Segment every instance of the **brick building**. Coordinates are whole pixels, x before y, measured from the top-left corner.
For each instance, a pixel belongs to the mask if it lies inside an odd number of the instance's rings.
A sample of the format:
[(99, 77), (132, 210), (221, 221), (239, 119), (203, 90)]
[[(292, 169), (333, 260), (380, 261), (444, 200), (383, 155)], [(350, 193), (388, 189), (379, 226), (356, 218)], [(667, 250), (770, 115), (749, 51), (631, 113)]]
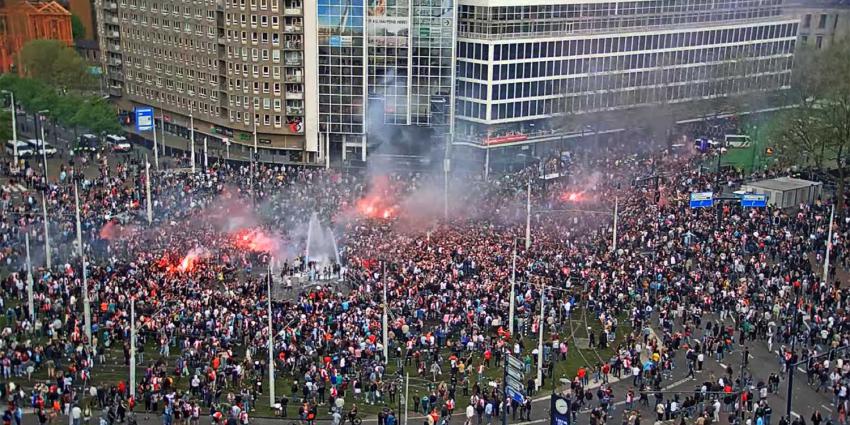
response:
[(17, 2), (4, 2), (0, 8), (0, 72), (8, 72), (13, 69), (19, 52), (28, 41), (39, 39), (51, 39), (63, 41), (70, 47), (73, 43), (71, 15), (68, 11), (55, 1), (43, 2), (19, 1)]

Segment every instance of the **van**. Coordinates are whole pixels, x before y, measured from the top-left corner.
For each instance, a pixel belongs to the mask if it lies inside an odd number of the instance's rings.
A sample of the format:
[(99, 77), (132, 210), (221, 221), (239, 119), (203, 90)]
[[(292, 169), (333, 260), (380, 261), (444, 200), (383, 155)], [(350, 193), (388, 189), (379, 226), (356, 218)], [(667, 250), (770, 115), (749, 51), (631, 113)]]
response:
[(34, 148), (25, 142), (18, 140), (17, 141), (9, 140), (6, 144), (5, 150), (8, 155), (13, 156), (15, 152), (15, 145), (17, 145), (17, 152), (19, 157), (28, 157), (34, 155)]
[(48, 143), (37, 139), (28, 139), (27, 142), (32, 148), (35, 154), (40, 155), (45, 155), (52, 158), (57, 152), (57, 149)]
[(75, 151), (90, 152), (94, 152), (100, 150), (100, 140), (96, 135), (92, 134), (83, 134), (79, 136), (75, 150)]
[(125, 137), (116, 135), (107, 135), (105, 138), (107, 145), (111, 151), (116, 152), (129, 152), (132, 148), (131, 144)]

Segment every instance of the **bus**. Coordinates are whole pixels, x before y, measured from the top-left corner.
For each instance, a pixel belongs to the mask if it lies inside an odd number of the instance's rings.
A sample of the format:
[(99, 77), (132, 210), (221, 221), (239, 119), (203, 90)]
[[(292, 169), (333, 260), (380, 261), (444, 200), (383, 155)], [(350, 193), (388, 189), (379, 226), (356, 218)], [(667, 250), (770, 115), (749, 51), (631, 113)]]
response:
[(726, 147), (731, 148), (745, 148), (750, 147), (751, 143), (751, 139), (748, 135), (734, 134), (728, 134), (724, 136), (724, 143)]

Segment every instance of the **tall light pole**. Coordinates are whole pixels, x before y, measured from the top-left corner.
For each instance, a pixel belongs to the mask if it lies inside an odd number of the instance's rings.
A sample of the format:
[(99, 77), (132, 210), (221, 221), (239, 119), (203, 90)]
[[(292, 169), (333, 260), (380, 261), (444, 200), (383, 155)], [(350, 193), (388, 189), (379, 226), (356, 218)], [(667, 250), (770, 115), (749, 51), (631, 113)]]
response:
[(155, 109), (152, 113), (152, 123), (153, 143), (154, 163), (157, 170), (159, 170), (159, 151), (157, 139), (157, 131), (155, 121)]
[(38, 112), (37, 115), (37, 119), (40, 124), (40, 134), (41, 140), (39, 144), (41, 150), (43, 162), (44, 172), (44, 177), (45, 185), (47, 185), (48, 181), (47, 154), (46, 153), (46, 142), (44, 125), (41, 121), (43, 116), (50, 111), (45, 109)]
[(46, 198), (46, 192), (42, 192), (42, 199), (44, 230), (45, 252), (45, 263), (48, 270), (52, 267), (51, 257), (50, 241), (49, 232), (49, 225), (47, 213)]
[(514, 331), (513, 327), (514, 325), (515, 303), (516, 270), (517, 250), (517, 239), (515, 238), (513, 243), (512, 264), (511, 285), (509, 305), (509, 318), (508, 331), (510, 336), (513, 337), (514, 335)]
[(13, 91), (7, 90), (2, 90), (2, 93), (10, 95), (10, 102), (12, 131), (13, 149), (13, 156), (16, 169), (19, 164), (18, 148), (17, 144), (16, 109), (14, 95)]
[(190, 109), (190, 115), (189, 113), (190, 121), (190, 144), (191, 152), (190, 152), (191, 170), (192, 174), (194, 174), (196, 170), (195, 167), (195, 147), (194, 124), (193, 111), (194, 110)]
[(75, 193), (75, 209), (76, 227), (78, 251), (78, 255), (82, 263), (82, 285), (83, 305), (85, 332), (87, 339), (87, 345), (91, 351), (92, 338), (91, 331), (91, 323), (90, 306), (87, 282), (87, 278), (86, 261), (84, 253), (81, 228), (80, 208), (79, 201), (78, 186), (75, 181), (74, 191)]
[(527, 185), (527, 206), (525, 238), (525, 248), (526, 250), (530, 249), (531, 243), (531, 232), (530, 228), (531, 220), (531, 179), (529, 178)]
[(828, 236), (826, 247), (826, 253), (824, 262), (823, 277), (823, 282), (828, 282), (829, 276), (830, 257), (832, 245), (833, 230), (834, 212), (834, 203), (831, 207), (831, 210), (829, 223)]
[(382, 277), (383, 283), (383, 308), (382, 321), (383, 335), (382, 339), (383, 345), (383, 351), (384, 365), (388, 364), (388, 307), (386, 270), (386, 264), (384, 261)]
[(135, 311), (135, 297), (131, 297), (130, 332), (130, 376), (129, 383), (131, 396), (135, 397), (136, 379), (136, 334)]
[(618, 197), (615, 197), (615, 201), (613, 221), (613, 225), (612, 248), (612, 252), (616, 254), (617, 248), (617, 244), (618, 222)]
[(543, 364), (543, 335), (545, 323), (545, 285), (541, 282), (540, 288), (541, 296), (540, 300), (541, 306), (540, 310), (539, 327), (537, 366), (537, 378), (536, 382), (539, 389), (542, 385), (543, 381), (543, 374), (542, 370)]
[(32, 272), (32, 266), (30, 253), (29, 234), (28, 229), (25, 235), (26, 259), (27, 270), (27, 274), (26, 278), (27, 282), (27, 287), (28, 309), (30, 319), (34, 324), (35, 320), (35, 312), (34, 305), (33, 286), (34, 284)]
[(448, 212), (449, 194), (448, 196), (449, 188), (449, 178), (450, 164), (450, 160), (447, 154), (444, 160), (444, 219), (448, 221)]
[(161, 121), (160, 132), (162, 144), (162, 151), (163, 155), (166, 155), (166, 147), (164, 127), (165, 122), (164, 111), (162, 110), (160, 111)]
[(145, 178), (146, 200), (146, 207), (147, 221), (150, 226), (153, 218), (152, 201), (151, 191), (150, 170), (150, 165), (147, 155), (145, 157)]
[(270, 406), (274, 406), (275, 402), (275, 394), (274, 377), (275, 373), (274, 358), (274, 335), (272, 321), (272, 293), (271, 289), (272, 279), (272, 268), (273, 258), (269, 258), (268, 272), (267, 287), (268, 301), (267, 305), (269, 342), (268, 340), (268, 362), (269, 384), (269, 388)]
[(204, 167), (205, 173), (208, 168), (208, 146), (207, 137), (205, 136), (203, 140), (203, 146), (204, 157), (203, 159), (204, 163)]

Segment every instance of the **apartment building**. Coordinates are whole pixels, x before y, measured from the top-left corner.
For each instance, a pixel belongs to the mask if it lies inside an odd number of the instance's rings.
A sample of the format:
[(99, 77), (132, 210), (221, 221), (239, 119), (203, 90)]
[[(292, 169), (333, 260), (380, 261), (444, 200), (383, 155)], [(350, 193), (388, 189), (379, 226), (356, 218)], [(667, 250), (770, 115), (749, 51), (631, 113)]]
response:
[(256, 146), (260, 161), (283, 163), (315, 163), (320, 161), (316, 121), (307, 119), (308, 104), (317, 100), (304, 89), (315, 84), (315, 72), (306, 72), (312, 65), (315, 69), (315, 58), (305, 55), (305, 34), (315, 34), (315, 15), (305, 16), (304, 0), (96, 0), (102, 55), (110, 95), (114, 96), (122, 110), (129, 111), (138, 106), (154, 106), (157, 126), (167, 133), (189, 139), (193, 128), (196, 142), (203, 140), (216, 152), (227, 151), (251, 157)]

